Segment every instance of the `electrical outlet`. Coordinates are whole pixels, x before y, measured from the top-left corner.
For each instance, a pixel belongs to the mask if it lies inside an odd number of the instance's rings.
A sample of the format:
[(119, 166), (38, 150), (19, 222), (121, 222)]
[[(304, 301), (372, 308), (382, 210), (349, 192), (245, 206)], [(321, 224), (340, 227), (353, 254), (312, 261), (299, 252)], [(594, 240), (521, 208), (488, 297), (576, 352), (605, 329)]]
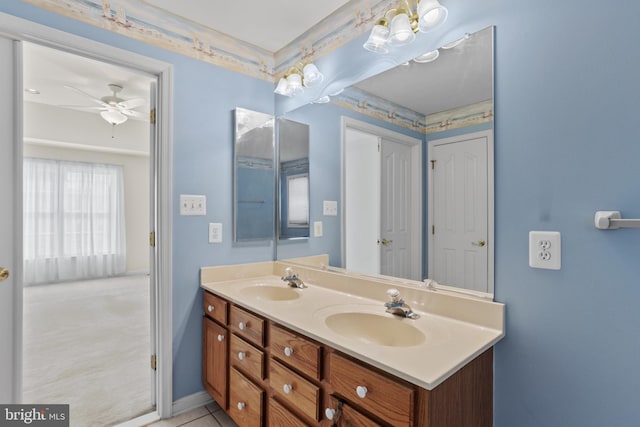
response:
[(190, 215), (188, 216), (206, 215), (206, 196), (202, 195), (180, 195), (180, 215)]
[(209, 243), (221, 243), (222, 241), (222, 223), (209, 223)]
[(315, 221), (314, 224), (314, 237), (322, 237), (323, 235), (323, 225), (322, 221)]
[(561, 267), (561, 237), (560, 232), (529, 231), (529, 266), (535, 268), (559, 270)]

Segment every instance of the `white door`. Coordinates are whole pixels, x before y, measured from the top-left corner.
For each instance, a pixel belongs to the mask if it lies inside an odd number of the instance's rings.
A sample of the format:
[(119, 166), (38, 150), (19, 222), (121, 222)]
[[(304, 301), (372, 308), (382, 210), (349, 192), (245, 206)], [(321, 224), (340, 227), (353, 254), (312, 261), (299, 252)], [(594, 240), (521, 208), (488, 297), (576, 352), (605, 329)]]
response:
[(15, 78), (17, 70), (15, 52), (21, 48), (18, 43), (0, 36), (0, 91), (2, 98), (0, 105), (0, 343), (0, 403), (19, 402), (17, 387), (19, 364), (15, 357), (15, 349), (19, 342), (19, 317), (15, 311), (21, 299), (18, 294), (21, 289), (17, 276), (17, 259), (14, 255), (15, 238), (21, 234), (14, 216), (16, 204), (22, 199), (17, 197), (15, 177), (18, 168), (16, 158), (16, 133), (15, 96), (18, 92), (13, 89), (21, 80)]
[(378, 245), (380, 225), (380, 168), (379, 137), (352, 129), (347, 129), (346, 134), (347, 138), (344, 149), (345, 161), (345, 256), (346, 263), (345, 268), (352, 271), (373, 274), (380, 274), (380, 259)]
[(381, 264), (381, 274), (404, 278), (411, 278), (411, 224), (410, 217), (412, 188), (411, 183), (411, 147), (390, 140), (382, 139), (381, 144), (381, 191), (381, 224), (379, 241)]
[(488, 242), (488, 140), (485, 136), (472, 138), (461, 136), (457, 140), (444, 143), (434, 142), (431, 148), (432, 175), (431, 184), (433, 202), (432, 217), (432, 251), (433, 260), (429, 277), (440, 283), (482, 292), (488, 292), (488, 246), (494, 242)]
[[(150, 234), (149, 257), (149, 274), (150, 278), (149, 282), (150, 308), (150, 353), (157, 361), (157, 344), (158, 340), (157, 319), (157, 280), (158, 276), (157, 267), (157, 262), (158, 254), (156, 248), (156, 236), (158, 212), (157, 205), (157, 194), (158, 184), (156, 178), (156, 167), (158, 164), (157, 136), (155, 119), (157, 108), (157, 82), (153, 81), (150, 85), (150, 108), (151, 114), (149, 126), (150, 131), (149, 133), (150, 145), (149, 156), (150, 162), (149, 173), (150, 193), (149, 210), (149, 230)], [(157, 402), (157, 368), (150, 365), (151, 372), (150, 379), (150, 387), (151, 391), (150, 402), (152, 406), (156, 406)]]

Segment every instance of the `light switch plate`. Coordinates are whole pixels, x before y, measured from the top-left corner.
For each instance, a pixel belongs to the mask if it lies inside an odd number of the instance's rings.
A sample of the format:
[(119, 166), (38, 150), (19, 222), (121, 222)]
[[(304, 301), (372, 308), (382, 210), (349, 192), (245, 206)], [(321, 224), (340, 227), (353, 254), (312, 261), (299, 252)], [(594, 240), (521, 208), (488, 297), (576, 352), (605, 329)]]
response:
[(324, 202), (323, 200), (323, 215), (328, 216), (337, 216), (337, 201), (329, 201), (325, 200)]
[(180, 215), (199, 216), (206, 215), (206, 196), (202, 195), (188, 195), (180, 194)]
[(323, 233), (323, 225), (322, 221), (315, 221), (314, 224), (314, 237), (322, 237)]
[(533, 268), (559, 270), (561, 267), (561, 236), (559, 232), (537, 231), (529, 231), (529, 266)]
[(208, 231), (209, 239), (209, 243), (222, 243), (222, 223), (209, 223), (209, 233)]

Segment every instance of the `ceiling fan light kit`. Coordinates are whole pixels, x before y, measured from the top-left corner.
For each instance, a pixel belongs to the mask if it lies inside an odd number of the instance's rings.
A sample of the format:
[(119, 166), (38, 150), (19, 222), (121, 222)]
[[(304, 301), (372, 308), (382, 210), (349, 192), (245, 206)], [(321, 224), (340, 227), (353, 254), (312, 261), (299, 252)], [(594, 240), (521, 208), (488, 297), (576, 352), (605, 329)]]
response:
[(393, 8), (386, 11), (383, 18), (379, 19), (374, 26), (367, 40), (363, 45), (365, 49), (378, 54), (384, 54), (389, 52), (389, 47), (397, 47), (407, 45), (415, 40), (415, 35), (418, 31), (426, 33), (442, 25), (447, 20), (448, 10), (437, 0), (417, 0), (414, 6), (409, 0), (401, 0), (397, 8)]
[(113, 94), (98, 98), (93, 96), (79, 89), (72, 86), (64, 86), (67, 88), (75, 91), (87, 97), (100, 106), (98, 107), (72, 106), (75, 108), (89, 110), (96, 110), (100, 111), (100, 116), (106, 121), (113, 126), (119, 125), (127, 121), (129, 117), (133, 117), (143, 119), (147, 118), (144, 114), (134, 109), (144, 105), (147, 101), (142, 98), (135, 98), (127, 100), (119, 97), (117, 94), (123, 90), (123, 86), (112, 83), (107, 85)]

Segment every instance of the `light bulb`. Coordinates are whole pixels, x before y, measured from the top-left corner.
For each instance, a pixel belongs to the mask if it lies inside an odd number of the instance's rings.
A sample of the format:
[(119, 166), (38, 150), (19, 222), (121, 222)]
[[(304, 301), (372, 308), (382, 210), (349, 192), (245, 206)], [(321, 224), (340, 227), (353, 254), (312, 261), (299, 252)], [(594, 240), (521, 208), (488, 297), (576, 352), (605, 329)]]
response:
[(323, 82), (324, 76), (319, 70), (312, 62), (303, 67), (303, 75), (304, 73), (303, 81), (305, 87), (311, 87), (317, 84)]
[(295, 96), (303, 91), (302, 82), (302, 76), (296, 72), (294, 72), (287, 77), (287, 81), (290, 89), (291, 90), (291, 94)]
[[(363, 47), (371, 52), (383, 54), (388, 53), (388, 48), (387, 46), (389, 34), (389, 28), (385, 25), (381, 23), (377, 23), (373, 28), (367, 40), (364, 44)], [(385, 21), (378, 21), (381, 22), (387, 22)]]
[(411, 27), (409, 16), (403, 11), (394, 16), (391, 22), (389, 40), (390, 44), (396, 46), (401, 46), (410, 43), (415, 39), (415, 35)]
[(116, 110), (108, 110), (100, 112), (100, 114), (103, 119), (109, 123), (113, 125), (118, 125), (123, 123), (127, 121), (127, 116)]
[(275, 87), (274, 93), (285, 96), (291, 96), (292, 94), (288, 81), (283, 76), (279, 81), (276, 88)]
[(419, 18), (419, 30), (422, 32), (427, 32), (432, 30), (445, 22), (448, 15), (448, 10), (440, 4), (438, 0), (421, 0), (418, 6), (417, 11)]

